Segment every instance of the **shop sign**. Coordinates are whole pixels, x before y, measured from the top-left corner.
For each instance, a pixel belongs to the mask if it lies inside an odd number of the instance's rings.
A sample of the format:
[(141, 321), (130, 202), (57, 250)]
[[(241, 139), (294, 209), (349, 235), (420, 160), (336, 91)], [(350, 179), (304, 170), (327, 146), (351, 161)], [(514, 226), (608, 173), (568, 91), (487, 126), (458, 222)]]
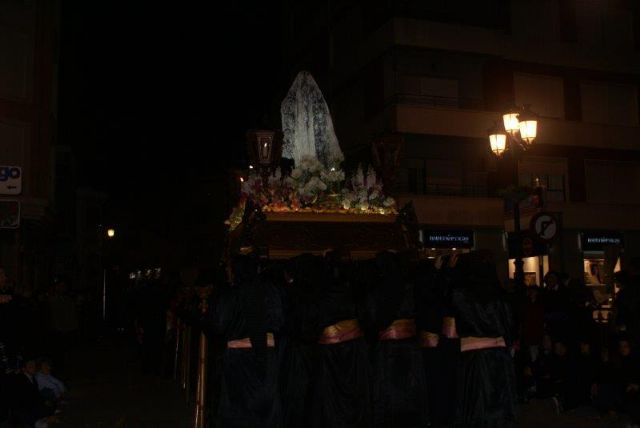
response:
[(22, 190), (22, 171), (20, 167), (14, 166), (4, 166), (0, 165), (0, 195), (17, 195), (21, 194)]
[[(528, 257), (544, 255), (548, 255), (548, 245), (538, 240), (532, 232), (528, 231), (522, 231), (519, 236), (513, 232), (508, 233), (508, 248), (509, 258), (512, 259), (516, 257), (520, 252), (522, 257)], [(521, 251), (517, 251), (519, 247)]]
[(624, 247), (624, 240), (621, 233), (613, 231), (602, 231), (598, 232), (583, 232), (581, 235), (581, 243), (582, 251), (604, 251), (605, 247), (611, 246)]
[(535, 235), (538, 240), (548, 243), (555, 239), (557, 237), (559, 230), (559, 225), (558, 221), (554, 215), (546, 212), (540, 212), (532, 217), (530, 224), (530, 231)]
[(467, 230), (420, 230), (421, 239), (420, 240), (425, 248), (458, 248), (471, 249), (474, 245), (474, 235), (473, 231)]
[(17, 229), (20, 225), (20, 202), (16, 200), (0, 200), (0, 229)]

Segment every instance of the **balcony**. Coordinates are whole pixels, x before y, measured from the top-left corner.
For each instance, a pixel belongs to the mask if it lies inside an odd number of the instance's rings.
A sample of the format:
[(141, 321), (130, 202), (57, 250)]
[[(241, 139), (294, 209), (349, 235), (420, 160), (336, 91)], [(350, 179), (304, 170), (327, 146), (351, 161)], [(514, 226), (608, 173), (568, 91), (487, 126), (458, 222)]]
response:
[(400, 206), (412, 200), (417, 215), (418, 221), (423, 224), (454, 226), (504, 228), (504, 205), (503, 200), (499, 198), (420, 195), (401, 193), (397, 198)]
[(432, 95), (428, 95), (404, 93), (400, 93), (391, 97), (386, 103), (394, 105), (399, 104), (415, 105), (428, 107), (461, 109), (480, 110), (485, 108), (484, 100), (475, 98), (461, 97), (451, 97)]
[(589, 48), (573, 43), (557, 41), (547, 41), (543, 43), (506, 36), (502, 31), (484, 28), (452, 24), (416, 19), (397, 17), (393, 19), (393, 44), (420, 48), (445, 50), (497, 56), (516, 61), (541, 63), (563, 67), (573, 67), (621, 73), (640, 73), (640, 53), (631, 50), (625, 55), (610, 50)]
[[(399, 97), (395, 98), (393, 103), (387, 107), (392, 119), (393, 131), (401, 133), (455, 136), (481, 139), (485, 141), (487, 130), (499, 117), (499, 113), (467, 108), (450, 107), (456, 101), (448, 100), (441, 100), (438, 105), (434, 105), (436, 100), (421, 97), (410, 99)], [(620, 126), (589, 123), (542, 117), (540, 121), (538, 137), (535, 143), (542, 145), (547, 144), (625, 150), (640, 150), (640, 127), (630, 126)], [(464, 101), (458, 101), (458, 105), (464, 105)]]

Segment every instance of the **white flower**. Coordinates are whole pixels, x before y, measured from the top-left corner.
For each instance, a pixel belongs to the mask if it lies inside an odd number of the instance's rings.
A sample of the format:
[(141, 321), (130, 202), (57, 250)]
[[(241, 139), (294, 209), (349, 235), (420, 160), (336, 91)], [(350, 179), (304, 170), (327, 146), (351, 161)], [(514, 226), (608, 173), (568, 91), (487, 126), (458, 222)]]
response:
[(386, 207), (391, 207), (395, 205), (395, 201), (392, 197), (388, 197), (383, 201), (383, 205)]
[(371, 188), (372, 187), (376, 185), (377, 181), (377, 176), (375, 171), (373, 167), (369, 167), (367, 172), (366, 183), (367, 187)]
[(344, 171), (340, 170), (332, 169), (333, 170), (326, 171), (322, 171), (321, 174), (321, 178), (326, 181), (332, 183), (340, 182), (344, 180), (345, 176)]
[(291, 171), (291, 178), (296, 179), (296, 180), (300, 178), (301, 177), (303, 173), (301, 169), (300, 168), (296, 168)]
[(277, 168), (274, 174), (274, 175), (269, 176), (269, 179), (268, 179), (270, 187), (274, 187), (281, 182), (281, 173), (280, 168)]
[(355, 175), (353, 176), (352, 181), (354, 188), (360, 187), (364, 185), (364, 174), (361, 166), (358, 166), (358, 168)]
[(351, 201), (349, 199), (345, 199), (342, 201), (342, 205), (345, 210), (347, 210), (351, 208)]
[(369, 206), (368, 202), (364, 201), (361, 201), (358, 205), (358, 209), (364, 211), (368, 210)]

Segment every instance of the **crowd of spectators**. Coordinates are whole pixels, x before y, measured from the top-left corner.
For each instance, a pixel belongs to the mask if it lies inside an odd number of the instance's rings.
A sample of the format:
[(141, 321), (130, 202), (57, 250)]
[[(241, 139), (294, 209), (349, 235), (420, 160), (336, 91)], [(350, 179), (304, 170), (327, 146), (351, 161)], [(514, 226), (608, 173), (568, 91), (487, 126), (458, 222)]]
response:
[(590, 289), (578, 280), (567, 280), (566, 276), (555, 272), (545, 275), (543, 287), (527, 287), (525, 298), (515, 304), (514, 312), (520, 327), (519, 341), (513, 351), (520, 399), (524, 402), (534, 399), (548, 399), (553, 401), (557, 412), (567, 411), (583, 406), (592, 406), (606, 416), (616, 417), (620, 412), (627, 412), (633, 421), (640, 421), (640, 365), (638, 324), (640, 319), (640, 262), (633, 260), (627, 269), (616, 276), (616, 281), (621, 289), (613, 301), (613, 307), (607, 323), (601, 323), (597, 316), (599, 306)]
[(65, 377), (65, 356), (71, 348), (79, 334), (82, 300), (68, 292), (66, 280), (59, 278), (46, 290), (38, 294), (23, 293), (17, 292), (12, 281), (8, 278), (4, 270), (0, 267), (0, 428), (45, 428), (59, 421), (65, 402), (66, 386), (60, 379)]

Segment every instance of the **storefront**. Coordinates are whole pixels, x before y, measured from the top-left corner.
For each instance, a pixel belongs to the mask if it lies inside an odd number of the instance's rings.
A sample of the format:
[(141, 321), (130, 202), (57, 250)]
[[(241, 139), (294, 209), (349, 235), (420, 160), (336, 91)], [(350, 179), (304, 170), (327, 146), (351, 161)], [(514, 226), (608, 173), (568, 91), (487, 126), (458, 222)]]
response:
[[(538, 241), (525, 232), (521, 242), (522, 247), (521, 252), (523, 256), (524, 268), (524, 278), (526, 286), (542, 286), (544, 277), (549, 270), (549, 266), (548, 245)], [(515, 275), (515, 256), (518, 251), (517, 247), (519, 242), (513, 234), (509, 232), (505, 239), (509, 255), (508, 266), (508, 274), (510, 279), (514, 279)]]
[(419, 230), (419, 241), (422, 247), (421, 253), (424, 258), (434, 259), (440, 256), (450, 255), (454, 253), (466, 253), (474, 249), (475, 241), (474, 233), (472, 230), (450, 229), (429, 229), (425, 228)]
[(605, 287), (609, 292), (618, 290), (613, 290), (613, 273), (620, 271), (620, 257), (624, 248), (624, 239), (621, 233), (613, 231), (588, 231), (580, 233), (580, 249), (583, 255), (584, 277), (585, 284), (592, 287)]

